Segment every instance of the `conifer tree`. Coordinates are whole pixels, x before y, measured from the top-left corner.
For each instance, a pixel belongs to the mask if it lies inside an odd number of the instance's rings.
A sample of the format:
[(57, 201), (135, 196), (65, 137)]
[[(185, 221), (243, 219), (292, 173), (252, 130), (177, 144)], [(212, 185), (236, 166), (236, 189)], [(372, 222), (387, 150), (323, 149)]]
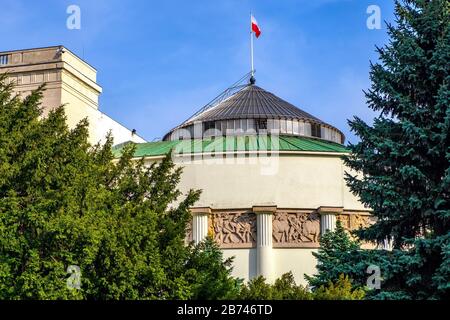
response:
[(370, 77), (373, 84), (366, 94), (368, 106), (379, 113), (372, 126), (357, 118), (349, 122), (351, 128), (360, 139), (360, 143), (350, 144), (351, 155), (345, 159), (345, 164), (359, 174), (347, 174), (346, 179), (351, 191), (359, 197), (363, 204), (371, 208), (378, 221), (372, 226), (357, 233), (361, 240), (380, 242), (386, 239), (392, 239), (394, 249), (388, 262), (380, 267), (383, 279), (381, 291), (375, 298), (444, 299), (450, 297), (450, 97), (450, 2), (446, 0), (405, 0), (396, 2), (396, 25), (388, 24), (389, 43), (378, 50), (380, 61), (371, 65)]
[(356, 257), (360, 251), (360, 245), (358, 241), (351, 239), (349, 234), (344, 229), (340, 221), (337, 221), (335, 230), (322, 235), (319, 240), (320, 246), (317, 252), (313, 252), (313, 256), (317, 259), (317, 273), (311, 276), (305, 274), (305, 277), (311, 287), (315, 289), (326, 285), (330, 282), (338, 281), (341, 274), (348, 275), (352, 279), (356, 280), (356, 286), (360, 287), (364, 286), (366, 277), (365, 272), (367, 260), (361, 258), (360, 264), (356, 263)]

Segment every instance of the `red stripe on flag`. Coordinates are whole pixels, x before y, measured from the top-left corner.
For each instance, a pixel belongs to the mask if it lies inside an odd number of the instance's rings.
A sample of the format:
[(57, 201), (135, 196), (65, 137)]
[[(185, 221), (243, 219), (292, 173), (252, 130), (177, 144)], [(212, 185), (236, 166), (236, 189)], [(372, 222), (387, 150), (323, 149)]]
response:
[(252, 30), (255, 34), (256, 38), (258, 38), (260, 36), (261, 32), (257, 24), (253, 23), (252, 24)]

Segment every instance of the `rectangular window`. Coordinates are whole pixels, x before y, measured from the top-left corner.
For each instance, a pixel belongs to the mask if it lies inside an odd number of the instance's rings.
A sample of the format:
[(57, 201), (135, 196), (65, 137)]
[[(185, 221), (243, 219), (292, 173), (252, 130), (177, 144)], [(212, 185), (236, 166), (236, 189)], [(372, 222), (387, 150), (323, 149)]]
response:
[(286, 121), (285, 119), (281, 119), (280, 122), (281, 127), (280, 129), (280, 133), (286, 133)]
[(235, 119), (237, 120), (234, 120), (234, 127), (235, 131), (237, 131), (241, 129), (241, 124), (239, 119)]
[(215, 122), (213, 121), (208, 121), (203, 123), (204, 129), (203, 131), (206, 131), (210, 129), (214, 129), (215, 127)]
[(298, 135), (299, 133), (299, 122), (296, 120), (294, 120), (293, 123), (293, 134)]
[(8, 55), (0, 55), (0, 65), (4, 65), (8, 64)]
[(267, 129), (267, 119), (256, 119), (255, 122), (256, 122), (256, 126), (257, 132), (262, 131), (268, 130)]
[(287, 126), (286, 131), (288, 134), (292, 134), (293, 132), (293, 121), (291, 120), (287, 120), (286, 123)]
[(247, 119), (241, 119), (240, 122), (240, 127), (243, 131), (244, 133), (247, 132)]
[(321, 137), (327, 140), (332, 140), (331, 137), (331, 130), (329, 128), (325, 127), (321, 127)]
[(206, 137), (213, 135), (215, 130), (215, 122), (213, 121), (208, 121), (203, 123), (203, 136), (207, 136)]
[(319, 137), (320, 139), (321, 135), (321, 126), (317, 124), (311, 124), (311, 136), (315, 137)]
[(280, 129), (280, 120), (276, 119), (274, 119), (273, 122), (273, 130), (278, 133)]
[(305, 122), (304, 125), (304, 135), (307, 136), (311, 136), (311, 124), (309, 122)]
[(303, 121), (299, 121), (299, 134), (301, 135), (305, 135), (305, 122)]

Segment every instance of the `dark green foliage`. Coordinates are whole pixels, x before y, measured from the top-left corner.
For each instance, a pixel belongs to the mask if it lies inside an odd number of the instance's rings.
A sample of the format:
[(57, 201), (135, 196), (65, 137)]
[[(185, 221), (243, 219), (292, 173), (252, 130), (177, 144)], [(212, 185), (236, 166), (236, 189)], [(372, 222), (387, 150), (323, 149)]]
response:
[(361, 288), (354, 289), (351, 281), (348, 276), (341, 274), (335, 284), (331, 281), (325, 286), (321, 286), (314, 291), (314, 299), (317, 300), (362, 300), (365, 296), (365, 290)]
[(243, 285), (238, 299), (249, 300), (311, 300), (312, 298), (311, 293), (304, 287), (295, 283), (293, 275), (290, 271), (277, 279), (274, 284), (268, 284), (263, 276), (253, 278), (246, 284)]
[(238, 298), (248, 300), (360, 300), (364, 298), (366, 292), (360, 288), (354, 289), (351, 282), (347, 276), (339, 275), (335, 283), (329, 281), (315, 290), (311, 291), (304, 287), (295, 283), (293, 275), (290, 271), (277, 279), (274, 284), (268, 284), (262, 276), (253, 279), (247, 284), (242, 286), (240, 294)]
[(368, 299), (375, 296), (380, 292), (377, 290), (369, 290), (367, 287), (367, 280), (374, 272), (368, 272), (368, 266), (378, 266), (385, 272), (391, 269), (390, 261), (395, 253), (382, 250), (364, 250), (360, 248), (360, 244), (358, 240), (353, 240), (343, 227), (340, 221), (337, 221), (335, 230), (324, 234), (319, 238), (320, 246), (317, 252), (312, 254), (317, 258), (317, 274), (312, 276), (304, 275), (309, 284), (314, 290), (328, 286), (331, 288), (332, 283), (341, 284), (344, 289), (347, 284), (342, 278), (344, 275), (351, 279), (352, 288), (356, 290), (356, 294), (361, 291), (366, 292)]
[(356, 118), (349, 122), (352, 130), (360, 137), (361, 142), (350, 146), (352, 154), (344, 160), (350, 168), (360, 173), (359, 175), (347, 174), (346, 180), (353, 193), (360, 197), (362, 203), (371, 208), (378, 221), (371, 227), (357, 232), (361, 240), (380, 242), (387, 238), (393, 239), (394, 251), (379, 259), (383, 280), (381, 291), (375, 298), (392, 299), (448, 299), (450, 291), (450, 262), (449, 258), (450, 234), (450, 108), (450, 3), (446, 0), (404, 0), (396, 3), (396, 26), (388, 25), (390, 41), (385, 47), (377, 49), (381, 61), (371, 66), (372, 87), (366, 94), (368, 107), (381, 113), (371, 126)]
[(233, 258), (223, 261), (223, 253), (211, 237), (207, 237), (203, 242), (196, 246), (192, 247), (189, 259), (186, 266), (190, 271), (187, 277), (193, 284), (192, 288), (193, 294), (192, 299), (212, 300), (223, 299), (234, 299), (238, 294), (240, 289), (241, 281), (231, 277), (232, 265)]
[(354, 281), (357, 286), (364, 286), (367, 278), (366, 271), (368, 264), (367, 259), (362, 259), (362, 254), (366, 256), (371, 253), (360, 250), (360, 246), (358, 242), (351, 239), (349, 235), (344, 229), (339, 221), (337, 221), (335, 231), (328, 232), (321, 236), (319, 240), (320, 246), (317, 252), (313, 252), (313, 256), (317, 259), (317, 274), (313, 276), (304, 275), (311, 287), (316, 288), (327, 285), (331, 282), (338, 281), (341, 274), (349, 275)]
[(284, 274), (279, 278), (277, 279), (272, 287), (272, 300), (307, 300), (311, 299), (310, 294), (306, 288), (300, 285), (296, 285), (293, 274), (291, 272)]
[[(4, 83), (5, 77), (0, 76), (0, 299), (183, 299), (210, 296), (219, 298), (234, 290), (235, 280), (229, 277), (229, 262), (222, 263), (222, 257), (209, 241), (198, 249), (184, 244), (185, 229), (190, 218), (189, 208), (199, 198), (199, 191), (191, 191), (182, 198), (177, 188), (182, 169), (176, 169), (169, 156), (156, 165), (146, 166), (143, 161), (132, 160), (135, 146), (131, 144), (125, 147), (120, 159), (113, 161), (110, 138), (106, 144), (92, 147), (87, 143), (87, 121), (83, 121), (73, 130), (67, 129), (63, 108), (58, 108), (43, 119), (39, 119), (40, 113), (39, 105), (43, 88), (35, 91), (23, 101), (11, 94), (12, 87)], [(70, 264), (81, 268), (81, 290), (66, 288), (67, 269)], [(215, 286), (205, 290), (205, 282), (217, 277)], [(178, 205), (172, 208), (168, 206), (176, 200)]]
[(238, 298), (244, 300), (268, 300), (272, 298), (271, 285), (267, 284), (263, 276), (259, 276), (252, 279), (246, 284), (242, 286), (240, 294)]

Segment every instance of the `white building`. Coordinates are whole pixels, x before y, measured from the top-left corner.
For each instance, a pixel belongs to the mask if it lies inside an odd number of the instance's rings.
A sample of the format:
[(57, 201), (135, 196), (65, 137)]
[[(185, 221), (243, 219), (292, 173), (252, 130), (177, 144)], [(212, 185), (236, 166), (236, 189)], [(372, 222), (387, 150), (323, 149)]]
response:
[(0, 52), (0, 74), (5, 73), (9, 74), (9, 81), (14, 82), (16, 86), (14, 90), (22, 96), (27, 96), (33, 90), (46, 82), (46, 90), (43, 96), (42, 104), (44, 117), (51, 110), (64, 104), (69, 128), (74, 128), (83, 118), (87, 118), (89, 122), (89, 139), (92, 144), (103, 142), (108, 132), (111, 131), (115, 144), (131, 141), (139, 143), (146, 141), (132, 130), (130, 130), (100, 111), (98, 102), (102, 89), (96, 82), (96, 70), (65, 47), (61, 46)]
[(171, 152), (175, 163), (184, 168), (180, 188), (185, 194), (190, 188), (202, 190), (201, 198), (192, 210), (193, 220), (187, 239), (200, 242), (208, 233), (214, 237), (223, 250), (226, 257), (234, 256), (234, 275), (246, 279), (261, 275), (272, 281), (284, 273), (292, 271), (298, 284), (304, 282), (304, 274), (315, 273), (316, 261), (312, 254), (319, 246), (318, 240), (321, 234), (334, 228), (338, 218), (348, 230), (371, 224), (370, 212), (351, 194), (344, 181), (345, 167), (341, 157), (349, 151), (343, 145), (345, 137), (339, 130), (255, 85), (253, 78), (250, 83), (236, 87), (166, 134), (163, 141), (139, 144), (137, 148), (136, 157), (145, 157), (149, 164), (163, 158), (166, 153)]

